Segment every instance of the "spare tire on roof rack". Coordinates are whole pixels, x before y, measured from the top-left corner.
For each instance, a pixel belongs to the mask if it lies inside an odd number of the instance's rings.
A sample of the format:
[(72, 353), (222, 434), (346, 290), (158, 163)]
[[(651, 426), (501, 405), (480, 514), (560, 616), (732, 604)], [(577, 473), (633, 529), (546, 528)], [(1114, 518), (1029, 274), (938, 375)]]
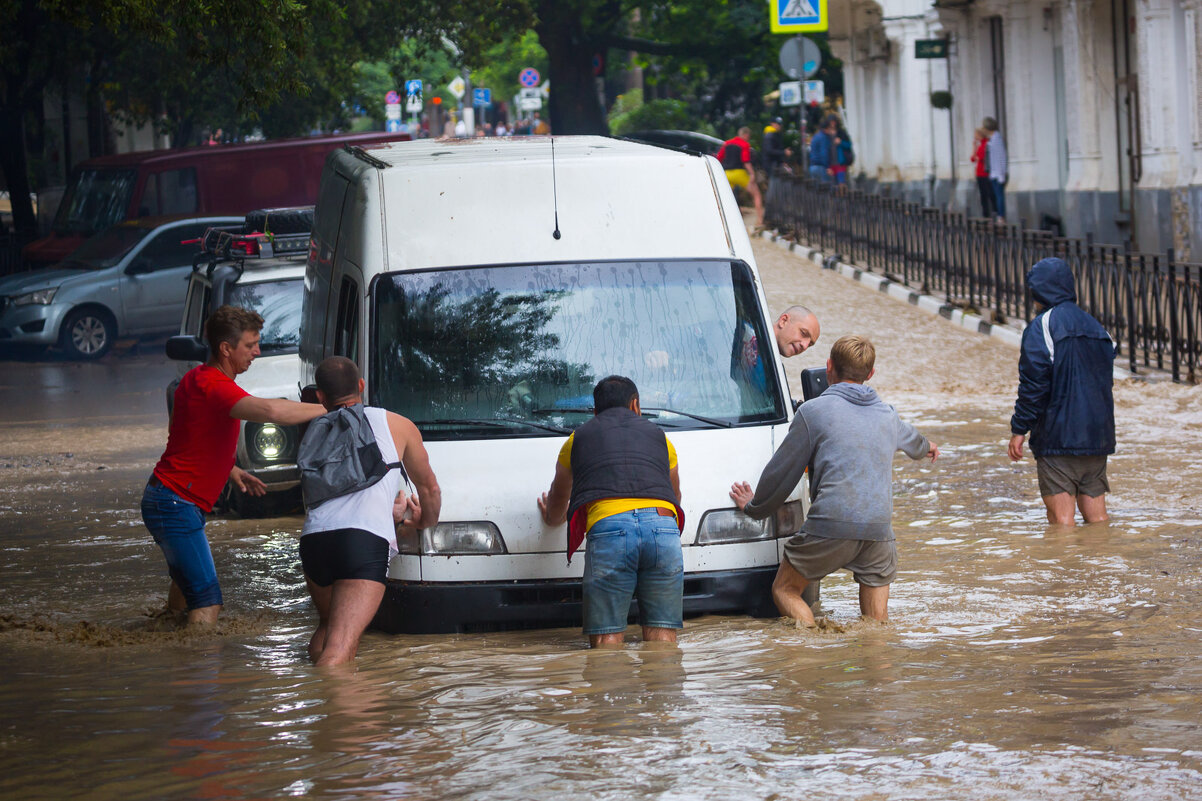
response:
[(270, 233), (276, 235), (307, 234), (313, 230), (314, 206), (305, 206), (254, 210), (246, 214), (244, 224), (244, 231), (248, 233), (257, 232)]

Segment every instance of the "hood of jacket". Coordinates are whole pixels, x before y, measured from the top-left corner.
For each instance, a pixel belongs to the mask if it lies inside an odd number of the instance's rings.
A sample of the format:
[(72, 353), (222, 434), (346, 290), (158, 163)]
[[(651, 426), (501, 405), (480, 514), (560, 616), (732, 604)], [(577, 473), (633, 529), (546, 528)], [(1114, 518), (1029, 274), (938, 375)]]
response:
[(822, 394), (839, 396), (854, 404), (866, 406), (878, 403), (879, 399), (874, 389), (863, 384), (841, 382), (828, 387)]
[(1071, 270), (1062, 259), (1053, 257), (1044, 259), (1036, 263), (1028, 272), (1026, 278), (1027, 286), (1035, 300), (1049, 308), (1067, 301), (1076, 302), (1075, 283)]

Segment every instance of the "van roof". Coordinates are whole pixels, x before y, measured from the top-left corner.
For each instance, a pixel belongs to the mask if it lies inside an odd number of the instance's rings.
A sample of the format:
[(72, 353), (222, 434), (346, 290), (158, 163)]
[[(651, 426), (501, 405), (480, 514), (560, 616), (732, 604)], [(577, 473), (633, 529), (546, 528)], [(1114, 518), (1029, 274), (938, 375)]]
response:
[[(370, 166), (380, 182), (389, 231), (385, 234), (388, 270), (491, 264), (686, 258), (731, 258), (741, 253), (750, 261), (750, 244), (725, 179), (716, 161), (634, 142), (596, 136), (530, 137), (411, 141), (373, 147), (358, 161), (358, 171)], [(356, 158), (345, 151), (338, 159)]]

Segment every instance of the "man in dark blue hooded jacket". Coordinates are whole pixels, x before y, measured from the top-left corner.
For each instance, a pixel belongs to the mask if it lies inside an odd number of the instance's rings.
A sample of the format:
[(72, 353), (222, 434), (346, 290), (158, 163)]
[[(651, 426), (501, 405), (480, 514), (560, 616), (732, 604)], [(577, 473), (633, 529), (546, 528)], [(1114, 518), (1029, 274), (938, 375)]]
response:
[(1106, 473), (1107, 456), (1116, 450), (1112, 390), (1115, 343), (1100, 323), (1077, 305), (1073, 276), (1067, 264), (1059, 258), (1046, 258), (1034, 265), (1026, 276), (1026, 284), (1035, 301), (1044, 308), (1024, 330), (1021, 348), (1018, 395), (1011, 421), (1012, 436), (1007, 450), (1012, 461), (1021, 460), (1025, 435), (1030, 432), (1030, 447), (1037, 461), (1039, 487), (1050, 523), (1073, 525), (1076, 506), (1087, 523), (1107, 520), (1105, 494), (1109, 489)]

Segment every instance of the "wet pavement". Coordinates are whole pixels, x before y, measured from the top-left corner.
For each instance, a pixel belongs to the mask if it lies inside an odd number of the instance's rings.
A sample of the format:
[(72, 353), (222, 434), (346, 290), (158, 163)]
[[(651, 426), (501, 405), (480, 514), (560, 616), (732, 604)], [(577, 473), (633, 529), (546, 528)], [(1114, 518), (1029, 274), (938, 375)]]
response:
[(1047, 527), (1031, 461), (1013, 466), (1005, 456), (1018, 353), (757, 240), (755, 248), (774, 313), (797, 301), (811, 306), (823, 321), (820, 343), (787, 365), (795, 391), (800, 369), (824, 363), (831, 344), (845, 333), (867, 333), (879, 350), (873, 386), (944, 450), (936, 465), (897, 458), (894, 504), (901, 566), (886, 626), (858, 622), (855, 584), (844, 574), (823, 582), (823, 607), (832, 625), (811, 632), (777, 621), (715, 616), (688, 622), (677, 649), (632, 644), (618, 652), (588, 652), (577, 630), (421, 637), (367, 634), (355, 670), (323, 674), (309, 665), (303, 650), (313, 621), (296, 555), (300, 518), (214, 519), (208, 527), (228, 607), (216, 634), (183, 633), (155, 615), (167, 586), (161, 560), (136, 512), (142, 486), (165, 441), (164, 388), (176, 368), (149, 346), (87, 366), (34, 356), (3, 362), (0, 374), (0, 615), (0, 788), (6, 798), (453, 798), (490, 799), (771, 798), (1202, 799), (1202, 502), (1197, 491), (1202, 460), (1202, 389), (1132, 380), (1115, 385), (1118, 449), (1111, 461), (1110, 524), (1064, 529)]

